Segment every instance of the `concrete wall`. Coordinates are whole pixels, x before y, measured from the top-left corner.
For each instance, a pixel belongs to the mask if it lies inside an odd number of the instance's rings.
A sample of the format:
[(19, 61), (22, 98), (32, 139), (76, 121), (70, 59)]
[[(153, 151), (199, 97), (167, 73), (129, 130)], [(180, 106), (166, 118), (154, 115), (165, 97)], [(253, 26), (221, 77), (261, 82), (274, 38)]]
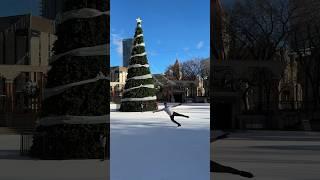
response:
[(5, 37), (5, 58), (6, 64), (15, 64), (15, 33), (13, 32), (6, 32), (5, 35), (6, 39)]
[(32, 37), (30, 43), (31, 44), (30, 51), (30, 57), (31, 57), (30, 61), (30, 65), (39, 65), (39, 57), (40, 59), (39, 53), (40, 41), (40, 37)]
[(5, 60), (4, 55), (4, 42), (3, 44), (4, 40), (4, 33), (2, 32), (0, 32), (0, 64), (4, 64)]
[(31, 29), (43, 32), (47, 32), (53, 34), (54, 34), (55, 30), (54, 25), (54, 21), (46, 19), (42, 17), (34, 16), (32, 16), (31, 19)]
[(49, 57), (53, 54), (52, 50), (54, 42), (56, 39), (56, 37), (52, 34), (50, 34), (46, 32), (38, 32), (40, 33), (39, 36), (33, 36), (30, 43), (31, 45), (30, 53), (31, 61), (30, 65), (41, 66), (47, 66), (49, 63)]

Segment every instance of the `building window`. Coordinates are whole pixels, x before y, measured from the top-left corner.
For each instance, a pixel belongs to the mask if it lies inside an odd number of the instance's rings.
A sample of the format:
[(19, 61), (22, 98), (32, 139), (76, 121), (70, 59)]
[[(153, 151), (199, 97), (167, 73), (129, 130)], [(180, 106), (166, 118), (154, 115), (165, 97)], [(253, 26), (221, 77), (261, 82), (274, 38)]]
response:
[(281, 97), (282, 101), (284, 101), (288, 102), (290, 99), (290, 92), (288, 91), (284, 91), (282, 94), (282, 99)]

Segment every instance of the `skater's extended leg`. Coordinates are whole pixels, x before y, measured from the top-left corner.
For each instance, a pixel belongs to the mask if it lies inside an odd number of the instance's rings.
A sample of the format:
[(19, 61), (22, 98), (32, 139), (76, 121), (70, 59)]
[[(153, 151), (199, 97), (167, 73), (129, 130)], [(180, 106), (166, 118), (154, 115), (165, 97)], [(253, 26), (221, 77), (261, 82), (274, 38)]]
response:
[(173, 112), (173, 116), (180, 116), (188, 118), (190, 117), (176, 112)]
[(178, 125), (178, 127), (182, 125), (181, 124), (174, 120), (174, 116), (172, 116), (174, 115), (170, 116), (171, 121)]

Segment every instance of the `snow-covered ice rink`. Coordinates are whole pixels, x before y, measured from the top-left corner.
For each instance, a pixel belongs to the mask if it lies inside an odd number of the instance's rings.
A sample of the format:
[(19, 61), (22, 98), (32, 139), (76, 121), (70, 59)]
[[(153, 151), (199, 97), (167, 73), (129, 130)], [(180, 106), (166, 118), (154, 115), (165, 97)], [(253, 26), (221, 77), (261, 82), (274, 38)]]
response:
[(209, 125), (210, 121), (210, 108), (209, 104), (185, 104), (172, 109), (175, 111), (189, 116), (191, 118), (175, 117), (175, 120), (181, 123), (182, 127), (177, 128), (175, 124), (171, 122), (169, 116), (163, 111), (155, 113), (149, 112), (119, 112), (115, 111), (117, 105), (111, 104), (111, 156), (110, 163), (111, 179), (114, 180), (208, 180), (210, 177), (209, 167), (210, 151), (210, 129)]

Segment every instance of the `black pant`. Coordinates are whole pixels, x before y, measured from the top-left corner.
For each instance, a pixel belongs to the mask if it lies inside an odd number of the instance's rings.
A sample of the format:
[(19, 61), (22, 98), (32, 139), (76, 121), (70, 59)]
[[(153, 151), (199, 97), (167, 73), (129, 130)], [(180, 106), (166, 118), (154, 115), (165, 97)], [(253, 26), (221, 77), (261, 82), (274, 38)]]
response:
[(171, 121), (178, 125), (179, 126), (181, 126), (181, 124), (174, 120), (174, 116), (180, 116), (184, 117), (189, 118), (189, 116), (183, 115), (176, 112), (172, 112), (174, 113), (170, 116)]

